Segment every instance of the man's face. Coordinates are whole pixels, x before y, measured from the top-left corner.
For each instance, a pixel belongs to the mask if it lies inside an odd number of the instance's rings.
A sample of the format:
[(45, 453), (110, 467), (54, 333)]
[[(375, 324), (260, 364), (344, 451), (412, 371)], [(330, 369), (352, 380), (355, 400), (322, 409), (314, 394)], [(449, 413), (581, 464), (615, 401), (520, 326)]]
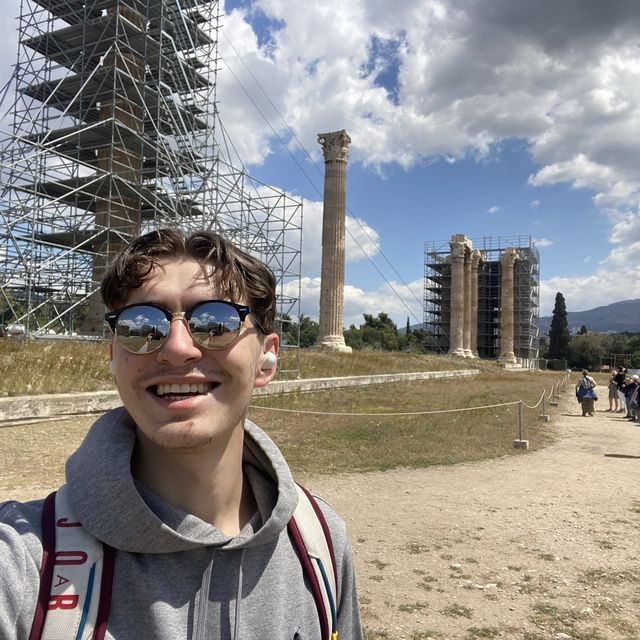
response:
[[(184, 318), (174, 318), (168, 336), (162, 347), (151, 353), (134, 354), (127, 351), (114, 339), (112, 343), (113, 372), (118, 390), (124, 404), (137, 425), (140, 435), (150, 446), (180, 452), (194, 452), (210, 445), (219, 448), (241, 430), (253, 387), (267, 385), (276, 370), (261, 371), (262, 355), (269, 350), (277, 353), (278, 339), (276, 334), (270, 334), (262, 340), (251, 316), (243, 322), (245, 328), (237, 341), (225, 349), (215, 350), (200, 347), (193, 341)], [(144, 284), (131, 292), (126, 304), (156, 303), (172, 311), (184, 311), (200, 301), (223, 297), (212, 286), (199, 264), (192, 260), (161, 262), (163, 269), (156, 268)], [(166, 385), (190, 385), (180, 389)]]

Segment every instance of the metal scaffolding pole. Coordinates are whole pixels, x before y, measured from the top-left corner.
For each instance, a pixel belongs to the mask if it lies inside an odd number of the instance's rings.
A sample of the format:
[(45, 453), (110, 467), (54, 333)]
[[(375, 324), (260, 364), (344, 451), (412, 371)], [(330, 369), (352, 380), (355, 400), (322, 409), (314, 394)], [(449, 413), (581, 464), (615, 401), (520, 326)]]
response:
[(0, 98), (0, 121), (5, 113), (9, 131), (0, 131), (0, 322), (22, 324), (32, 337), (46, 334), (104, 336), (103, 309), (96, 295), (105, 267), (118, 249), (139, 233), (168, 224), (188, 230), (209, 229), (222, 233), (269, 264), (278, 279), (278, 317), (299, 317), (302, 203), (234, 168), (217, 142), (217, 113), (216, 88), (220, 10), (218, 0), (23, 0), (21, 8), (17, 62), (10, 84)]

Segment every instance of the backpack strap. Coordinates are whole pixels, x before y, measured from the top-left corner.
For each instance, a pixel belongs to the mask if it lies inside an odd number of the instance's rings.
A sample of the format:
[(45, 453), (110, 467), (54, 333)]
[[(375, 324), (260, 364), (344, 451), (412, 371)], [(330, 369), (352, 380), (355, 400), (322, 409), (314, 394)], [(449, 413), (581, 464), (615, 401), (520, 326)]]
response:
[(42, 530), (43, 554), (40, 575), (40, 587), (37, 604), (29, 640), (55, 640), (80, 639), (103, 640), (106, 630), (111, 600), (114, 563), (114, 551), (112, 547), (103, 544), (85, 531), (81, 524), (74, 517), (68, 500), (66, 486), (49, 495), (45, 501), (42, 514)]
[(336, 568), (335, 555), (329, 528), (322, 512), (314, 497), (303, 487), (296, 485), (298, 492), (298, 504), (288, 526), (289, 531), (311, 589), (318, 610), (322, 640), (338, 640), (336, 603), (338, 599), (337, 574)]
[[(45, 501), (42, 514), (42, 537), (43, 551), (38, 599), (29, 640), (56, 640), (81, 639), (104, 640), (111, 601), (115, 554), (114, 549), (88, 534), (74, 516), (67, 497), (66, 486), (49, 495)], [(338, 640), (336, 603), (338, 599), (337, 574), (334, 549), (329, 528), (322, 512), (314, 497), (300, 485), (296, 485), (299, 499), (295, 512), (288, 524), (288, 529), (311, 589), (318, 612), (323, 640)]]

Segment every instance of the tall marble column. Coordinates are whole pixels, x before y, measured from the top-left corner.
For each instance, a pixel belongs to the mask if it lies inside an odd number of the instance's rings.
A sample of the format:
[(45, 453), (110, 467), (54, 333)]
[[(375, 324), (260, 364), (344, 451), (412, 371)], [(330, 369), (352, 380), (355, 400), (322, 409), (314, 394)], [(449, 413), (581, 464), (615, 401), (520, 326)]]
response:
[(451, 250), (450, 258), (451, 262), (451, 288), (450, 321), (450, 346), (448, 355), (464, 357), (465, 355), (463, 340), (464, 326), (464, 305), (465, 291), (464, 264), (466, 251), (467, 247), (464, 236), (460, 234), (456, 234), (452, 236), (450, 244)]
[(471, 259), (471, 241), (468, 241), (467, 250), (465, 253), (464, 270), (464, 304), (463, 327), (463, 349), (466, 357), (472, 357), (471, 342), (471, 322), (472, 314), (471, 283), (472, 279), (471, 270), (472, 266)]
[(325, 164), (322, 247), (321, 286), (320, 301), (319, 334), (315, 347), (319, 349), (329, 351), (350, 352), (351, 348), (345, 345), (343, 330), (344, 300), (345, 246), (346, 184), (346, 170), (349, 145), (352, 141), (344, 129), (337, 132), (318, 134), (318, 142), (322, 146)]
[(479, 269), (482, 258), (480, 251), (474, 250), (470, 256), (471, 268), (470, 305), (471, 307), (470, 346), (472, 357), (479, 358), (477, 343), (478, 333), (478, 310), (479, 298), (478, 293)]
[(500, 258), (502, 278), (501, 283), (501, 304), (500, 327), (500, 353), (498, 361), (506, 363), (517, 363), (514, 351), (514, 268), (518, 256), (515, 248), (511, 247), (505, 250)]

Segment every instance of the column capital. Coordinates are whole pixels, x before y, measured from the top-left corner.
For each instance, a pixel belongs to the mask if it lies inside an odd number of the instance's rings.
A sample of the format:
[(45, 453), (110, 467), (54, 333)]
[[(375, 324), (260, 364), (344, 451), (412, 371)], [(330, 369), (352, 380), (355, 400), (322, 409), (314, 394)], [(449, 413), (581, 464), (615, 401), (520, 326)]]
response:
[(348, 145), (351, 143), (351, 139), (344, 129), (340, 131), (325, 133), (319, 133), (317, 139), (319, 144), (322, 146), (325, 162), (332, 161), (341, 161), (346, 162), (348, 155)]
[(466, 244), (462, 242), (451, 242), (450, 245), (451, 252), (450, 256), (452, 260), (460, 261), (458, 260), (464, 260), (466, 254), (467, 248)]
[(500, 258), (500, 260), (503, 266), (513, 267), (515, 263), (518, 258), (517, 250), (513, 247), (508, 247), (503, 253)]

